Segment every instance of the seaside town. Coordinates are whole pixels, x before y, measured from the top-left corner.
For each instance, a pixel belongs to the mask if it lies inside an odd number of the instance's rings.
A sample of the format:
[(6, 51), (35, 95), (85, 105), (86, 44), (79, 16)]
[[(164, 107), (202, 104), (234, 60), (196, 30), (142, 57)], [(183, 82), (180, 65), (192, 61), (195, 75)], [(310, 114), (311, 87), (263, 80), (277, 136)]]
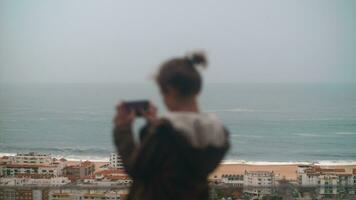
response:
[[(123, 168), (122, 160), (118, 154), (112, 153), (108, 162), (78, 161), (70, 161), (63, 158), (57, 159), (48, 154), (31, 152), (27, 153), (17, 153), (16, 155), (0, 157), (0, 200), (27, 200), (31, 199), (56, 200), (80, 200), (84, 199), (101, 200), (124, 200), (128, 194), (128, 189), (132, 181)], [(211, 199), (225, 200), (230, 199), (292, 199), (296, 200), (329, 199), (356, 199), (356, 165), (328, 165), (308, 164), (262, 165), (223, 163), (209, 176)]]

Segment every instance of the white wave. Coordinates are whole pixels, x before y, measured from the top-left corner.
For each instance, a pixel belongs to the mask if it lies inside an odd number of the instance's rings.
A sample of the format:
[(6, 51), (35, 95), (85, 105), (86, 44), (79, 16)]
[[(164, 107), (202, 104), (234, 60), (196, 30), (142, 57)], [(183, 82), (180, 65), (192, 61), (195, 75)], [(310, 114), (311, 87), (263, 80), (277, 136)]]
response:
[(258, 135), (232, 135), (233, 137), (242, 138), (263, 138), (266, 136)]
[(348, 165), (356, 165), (356, 161), (354, 160), (338, 160), (334, 161), (327, 160), (323, 161), (319, 161), (312, 164), (316, 165), (325, 166), (325, 165), (328, 166), (333, 166)]
[[(87, 160), (97, 162), (109, 162), (109, 154), (106, 158), (106, 156), (95, 156), (77, 155), (58, 155), (48, 154), (50, 155), (54, 158), (59, 159), (64, 158), (70, 161), (83, 161)], [(0, 157), (7, 156), (14, 156), (18, 153), (0, 153)]]
[(0, 157), (7, 156), (14, 156), (17, 154), (15, 153), (0, 153)]
[(233, 108), (229, 109), (215, 109), (207, 110), (207, 112), (279, 112), (277, 111), (261, 110), (246, 108)]
[(304, 137), (319, 137), (319, 135), (310, 133), (296, 133), (292, 135), (294, 135)]
[(18, 120), (14, 119), (1, 119), (0, 121), (7, 122), (16, 122)]
[(341, 118), (290, 118), (286, 120), (291, 121), (340, 121), (345, 120), (347, 119)]
[(63, 158), (63, 157), (68, 160), (71, 161), (83, 161), (87, 160), (97, 162), (109, 162), (109, 154), (108, 157), (94, 156), (86, 156), (70, 155), (65, 156), (57, 155), (52, 156), (58, 159)]
[(86, 120), (84, 118), (80, 117), (72, 117), (67, 120), (74, 121), (81, 121)]
[(339, 135), (355, 135), (356, 133), (356, 132), (337, 132), (334, 134)]
[(225, 160), (221, 163), (226, 164), (239, 164), (258, 165), (309, 165), (328, 166), (337, 166), (352, 165), (356, 165), (356, 160), (338, 160), (332, 161), (334, 160), (315, 161), (284, 161), (286, 162), (278, 161), (256, 161), (236, 160)]
[(225, 160), (221, 163), (224, 164), (238, 164), (255, 165), (304, 165), (311, 164), (311, 162), (301, 161), (291, 161), (287, 162), (275, 161), (255, 161), (237, 160)]
[(213, 110), (216, 112), (256, 112), (256, 110), (254, 109), (247, 109), (239, 108), (235, 108), (233, 109), (223, 109)]
[(4, 131), (13, 132), (23, 132), (27, 131), (27, 129), (15, 128), (5, 128)]

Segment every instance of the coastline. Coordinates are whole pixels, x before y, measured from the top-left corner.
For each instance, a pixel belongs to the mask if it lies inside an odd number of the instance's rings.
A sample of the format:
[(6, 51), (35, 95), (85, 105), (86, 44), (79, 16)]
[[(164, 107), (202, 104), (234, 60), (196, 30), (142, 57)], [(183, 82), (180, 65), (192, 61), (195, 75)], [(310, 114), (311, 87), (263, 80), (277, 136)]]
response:
[[(285, 179), (291, 181), (297, 181), (297, 171), (299, 165), (310, 165), (319, 166), (325, 168), (350, 168), (348, 167), (356, 168), (356, 161), (350, 160), (318, 161), (311, 162), (307, 161), (291, 161), (287, 162), (273, 161), (257, 161), (235, 160), (223, 160), (220, 164), (209, 176), (211, 178), (220, 177), (224, 174), (244, 174), (245, 171), (265, 171), (274, 172), (276, 176), (281, 179)], [(83, 161), (89, 160), (95, 164), (95, 171), (97, 172), (103, 170), (102, 167), (109, 164), (109, 157), (102, 157), (80, 156), (72, 156), (50, 155), (54, 158), (58, 159), (65, 158), (68, 165), (76, 165)], [(4, 156), (13, 156), (17, 153), (0, 153), (0, 158)]]
[[(271, 172), (272, 170), (279, 179), (284, 179), (290, 181), (297, 181), (297, 171), (299, 165), (306, 165), (299, 163), (301, 164), (282, 163), (272, 162), (269, 164), (264, 163), (264, 164), (260, 163), (256, 164), (250, 163), (249, 164), (243, 163), (231, 163), (223, 162), (208, 176), (211, 178), (220, 177), (224, 174), (244, 174), (245, 171), (268, 171)], [(340, 169), (349, 167), (356, 168), (356, 164), (349, 164), (345, 165), (341, 164), (337, 165), (329, 165), (323, 164), (325, 165), (318, 165), (324, 168), (329, 167), (335, 169)], [(95, 172), (98, 172), (102, 170), (101, 167), (105, 165), (109, 164), (109, 162), (101, 161), (92, 161), (95, 165)], [(68, 160), (68, 165), (76, 165), (80, 163), (80, 161)]]
[(290, 180), (294, 181), (297, 180), (297, 172), (298, 164), (278, 165), (268, 164), (270, 165), (265, 165), (243, 164), (232, 164), (222, 163), (211, 173), (210, 177), (220, 177), (224, 174), (244, 174), (245, 171), (269, 171), (269, 172), (273, 171), (277, 177), (279, 177), (282, 179)]
[[(226, 159), (221, 162), (221, 164), (225, 164), (229, 165), (233, 164), (238, 165), (252, 165), (261, 166), (288, 165), (286, 166), (295, 165), (309, 165), (332, 166), (356, 166), (356, 159), (354, 160), (326, 160), (304, 161), (258, 161), (231, 159)], [(69, 161), (77, 162), (89, 160), (89, 161), (101, 163), (105, 163), (109, 162), (109, 156), (94, 156), (64, 155), (60, 155), (48, 154), (57, 159), (64, 158)], [(4, 153), (0, 152), (0, 157), (7, 156), (14, 156), (18, 153)]]

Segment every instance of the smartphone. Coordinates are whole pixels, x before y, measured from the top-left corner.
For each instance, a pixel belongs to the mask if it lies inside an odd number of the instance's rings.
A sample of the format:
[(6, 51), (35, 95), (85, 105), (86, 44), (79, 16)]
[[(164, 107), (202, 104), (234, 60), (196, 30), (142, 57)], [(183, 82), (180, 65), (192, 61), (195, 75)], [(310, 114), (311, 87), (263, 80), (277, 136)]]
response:
[(134, 111), (137, 117), (138, 116), (142, 116), (143, 114), (144, 113), (148, 111), (149, 107), (149, 101), (147, 100), (137, 100), (135, 101), (128, 101), (124, 103), (124, 105), (125, 109)]

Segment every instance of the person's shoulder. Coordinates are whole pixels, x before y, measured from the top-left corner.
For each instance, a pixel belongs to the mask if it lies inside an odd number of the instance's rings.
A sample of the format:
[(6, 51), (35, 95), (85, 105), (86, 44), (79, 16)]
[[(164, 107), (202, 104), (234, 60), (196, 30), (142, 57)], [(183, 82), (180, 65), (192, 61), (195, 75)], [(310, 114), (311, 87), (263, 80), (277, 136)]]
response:
[(151, 122), (151, 129), (156, 132), (159, 131), (168, 131), (168, 130), (170, 131), (174, 129), (172, 124), (170, 120), (165, 118), (159, 118)]
[(227, 130), (223, 124), (217, 116), (213, 113), (206, 113), (184, 112), (170, 112), (165, 114), (163, 118), (168, 121), (171, 127), (178, 132), (187, 139), (192, 146), (202, 148), (208, 146), (215, 146), (219, 147), (225, 144), (227, 139)]
[(147, 127), (146, 132), (147, 132), (146, 134), (152, 137), (156, 137), (154, 138), (161, 137), (166, 137), (175, 131), (175, 129), (172, 124), (171, 121), (165, 118), (157, 118), (157, 119), (150, 122), (149, 123), (146, 127)]

